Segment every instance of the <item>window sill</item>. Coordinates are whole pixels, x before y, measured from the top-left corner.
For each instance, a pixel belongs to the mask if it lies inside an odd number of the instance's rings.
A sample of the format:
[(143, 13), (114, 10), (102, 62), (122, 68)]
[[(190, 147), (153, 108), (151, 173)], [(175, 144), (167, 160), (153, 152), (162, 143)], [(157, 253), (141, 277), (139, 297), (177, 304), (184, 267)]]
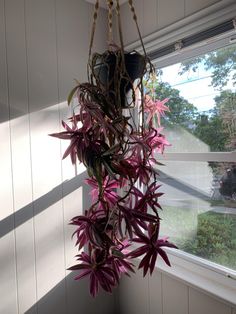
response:
[(236, 307), (236, 272), (207, 261), (184, 252), (172, 249), (165, 249), (168, 250), (168, 256), (172, 266), (168, 267), (160, 258), (157, 261), (157, 266), (158, 270), (171, 276), (183, 282), (188, 285), (198, 289), (214, 297), (221, 299), (221, 301), (231, 306)]

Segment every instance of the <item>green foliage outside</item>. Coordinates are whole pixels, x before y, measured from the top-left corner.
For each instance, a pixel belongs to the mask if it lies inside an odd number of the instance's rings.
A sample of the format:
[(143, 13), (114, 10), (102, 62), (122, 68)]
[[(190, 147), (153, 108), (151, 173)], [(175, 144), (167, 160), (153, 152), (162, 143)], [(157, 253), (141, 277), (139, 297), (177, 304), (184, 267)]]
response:
[(190, 60), (183, 62), (182, 67), (180, 74), (182, 74), (190, 70), (196, 72), (200, 64), (203, 64), (206, 70), (212, 70), (212, 86), (216, 88), (221, 89), (226, 86), (228, 81), (231, 80), (235, 86), (236, 82), (236, 45), (232, 45), (229, 47), (225, 47), (215, 51), (209, 53), (199, 57), (194, 58)]
[(205, 112), (197, 117), (196, 122), (195, 135), (209, 145), (212, 151), (230, 151), (236, 149), (236, 93), (230, 90), (221, 90), (230, 81), (234, 87), (236, 84), (236, 45), (232, 45), (229, 47), (225, 47), (196, 58), (183, 62), (181, 66), (181, 71), (178, 73), (181, 75), (191, 70), (195, 72), (197, 71), (199, 67), (203, 65), (205, 69), (211, 71), (211, 83), (214, 88), (220, 90), (220, 95), (215, 98), (215, 107), (211, 110)]
[[(206, 70), (211, 70), (211, 85), (220, 91), (220, 95), (215, 98), (215, 107), (209, 111), (199, 112), (195, 106), (181, 96), (179, 90), (173, 88), (166, 82), (157, 82), (148, 83), (148, 89), (154, 93), (157, 99), (169, 98), (168, 105), (171, 112), (166, 114), (166, 119), (162, 121), (164, 127), (170, 127), (176, 124), (186, 129), (195, 136), (208, 145), (211, 151), (230, 151), (236, 149), (236, 93), (230, 90), (221, 90), (230, 81), (236, 86), (236, 45), (225, 47), (216, 51), (183, 62), (179, 74), (181, 75), (191, 70), (196, 71), (200, 66), (204, 66)], [(160, 69), (159, 74), (161, 78), (162, 71)]]
[(235, 121), (233, 119), (236, 106), (236, 93), (229, 91), (222, 91), (220, 95), (215, 98), (215, 107), (212, 109), (203, 113), (199, 112), (196, 107), (181, 96), (179, 90), (172, 88), (169, 83), (161, 82), (155, 84), (155, 94), (157, 98), (161, 100), (165, 98), (169, 98), (168, 105), (170, 112), (167, 113), (165, 118), (162, 123), (164, 127), (170, 128), (174, 125), (178, 125), (184, 128), (205, 143), (209, 145), (211, 151), (230, 151), (236, 148), (236, 136), (233, 124), (230, 129), (230, 125)]
[(188, 129), (191, 130), (191, 127), (194, 125), (198, 112), (197, 108), (181, 96), (179, 90), (171, 87), (169, 83), (161, 82), (156, 84), (155, 89), (155, 94), (158, 99), (170, 98), (167, 104), (170, 110), (166, 115), (166, 117), (162, 121), (163, 126), (171, 127), (171, 125), (176, 124)]
[(212, 211), (201, 213), (196, 216), (196, 211), (192, 210), (181, 209), (170, 207), (164, 209), (162, 217), (163, 217), (162, 226), (162, 233), (170, 235), (170, 240), (174, 242), (179, 248), (189, 253), (236, 270), (236, 215), (216, 213)]

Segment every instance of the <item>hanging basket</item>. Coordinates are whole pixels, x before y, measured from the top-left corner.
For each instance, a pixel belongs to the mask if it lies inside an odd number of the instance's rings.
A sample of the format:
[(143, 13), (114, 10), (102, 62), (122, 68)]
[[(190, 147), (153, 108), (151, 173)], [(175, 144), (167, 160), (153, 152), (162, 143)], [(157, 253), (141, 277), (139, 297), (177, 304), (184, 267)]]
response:
[(127, 99), (129, 98), (128, 94), (130, 91), (134, 92), (134, 81), (143, 77), (146, 67), (146, 60), (144, 56), (136, 52), (126, 53), (123, 54), (124, 58), (124, 63), (123, 60), (122, 53), (121, 49), (116, 51), (107, 51), (102, 54), (94, 54), (92, 61), (92, 72), (96, 82), (96, 85), (100, 86), (103, 90), (116, 105), (117, 107), (126, 108), (130, 107), (133, 103)]

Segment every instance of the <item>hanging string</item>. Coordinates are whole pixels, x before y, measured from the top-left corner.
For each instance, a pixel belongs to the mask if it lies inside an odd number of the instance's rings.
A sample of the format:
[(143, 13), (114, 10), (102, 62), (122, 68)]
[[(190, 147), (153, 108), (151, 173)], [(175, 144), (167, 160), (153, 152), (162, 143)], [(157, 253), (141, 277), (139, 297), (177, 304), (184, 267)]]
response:
[(139, 37), (139, 38), (141, 42), (142, 47), (144, 52), (145, 57), (147, 57), (146, 51), (144, 45), (141, 34), (138, 24), (137, 19), (137, 17), (133, 3), (133, 1), (131, 0), (128, 1), (132, 14), (133, 12), (133, 18), (135, 22)]
[(90, 39), (89, 52), (89, 60), (90, 62), (92, 50), (94, 38), (96, 26), (97, 19), (99, 6), (99, 0), (96, 0), (96, 2), (94, 8), (93, 21), (91, 35)]
[(99, 0), (96, 0), (96, 2), (94, 8), (93, 21), (91, 33), (90, 40), (89, 49), (89, 53), (87, 67), (87, 75), (89, 82), (90, 80), (90, 65), (92, 50), (94, 38), (96, 26), (97, 19), (99, 6)]
[(120, 41), (121, 49), (122, 53), (124, 53), (124, 44), (122, 31), (121, 22), (120, 11), (120, 7), (119, 0), (116, 0), (116, 11), (118, 19), (118, 28)]
[(111, 0), (107, 0), (108, 12), (108, 42), (109, 50), (111, 49), (111, 45), (113, 42), (113, 34), (112, 29), (113, 25), (112, 21), (113, 15), (112, 11), (113, 5), (113, 1)]

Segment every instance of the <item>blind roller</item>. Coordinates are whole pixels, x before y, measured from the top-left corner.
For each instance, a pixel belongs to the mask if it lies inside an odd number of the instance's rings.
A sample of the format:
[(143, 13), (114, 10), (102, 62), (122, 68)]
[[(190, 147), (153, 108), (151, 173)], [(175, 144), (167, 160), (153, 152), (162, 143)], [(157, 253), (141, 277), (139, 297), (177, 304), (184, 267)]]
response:
[(236, 20), (231, 19), (215, 26), (207, 29), (198, 33), (184, 38), (166, 46), (158, 49), (150, 53), (149, 54), (150, 59), (157, 59), (161, 57), (190, 46), (194, 44), (195, 44), (206, 41), (206, 40), (211, 38), (225, 33), (231, 31), (235, 29), (236, 31)]

